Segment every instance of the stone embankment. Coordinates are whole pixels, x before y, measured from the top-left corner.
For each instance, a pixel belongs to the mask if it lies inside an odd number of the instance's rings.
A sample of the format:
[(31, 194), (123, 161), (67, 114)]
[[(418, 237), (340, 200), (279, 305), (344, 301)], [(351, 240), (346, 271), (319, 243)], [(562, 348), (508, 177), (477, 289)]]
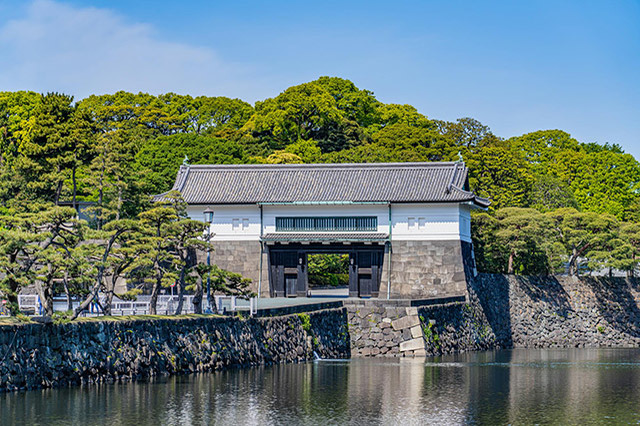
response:
[(361, 304), (351, 304), (347, 305), (352, 356), (426, 356), (422, 327), (418, 314), (418, 308), (409, 306), (389, 306), (372, 300)]
[(589, 277), (527, 277), (481, 274), (471, 283), (470, 293), (485, 314), (488, 322), (495, 333), (499, 345), (506, 347), (540, 348), (557, 347), (638, 347), (640, 343), (640, 282), (636, 279)]
[(441, 354), (494, 349), (502, 347), (481, 308), (471, 300), (471, 303), (456, 303), (419, 308), (419, 315), (424, 333), (425, 348), (427, 355), (437, 355)]
[(57, 325), (51, 324), (29, 324), (0, 327), (0, 390), (13, 390), (63, 386), (77, 384), (135, 380), (160, 375), (210, 371), (233, 367), (244, 367), (277, 363), (306, 361), (314, 358), (314, 351), (324, 358), (349, 358), (350, 350), (345, 309), (333, 309), (300, 314), (267, 318), (244, 319), (232, 317), (207, 317), (121, 321), (80, 322)]
[(306, 361), (314, 358), (314, 351), (324, 358), (347, 358), (351, 356), (420, 356), (502, 348), (590, 347), (640, 347), (640, 283), (634, 279), (550, 277), (524, 277), (481, 274), (469, 283), (468, 301), (441, 300), (442, 304), (415, 306), (419, 301), (397, 300), (364, 300), (346, 303), (345, 307), (290, 315), (248, 319), (228, 317), (87, 322), (63, 324), (29, 324), (0, 327), (0, 391), (138, 379), (165, 374), (178, 374), (286, 362)]
[(384, 302), (371, 300), (358, 305), (347, 305), (351, 343), (351, 354), (355, 357), (380, 356), (393, 357), (411, 357), (477, 350), (491, 349), (499, 346), (495, 335), (482, 311), (477, 305), (460, 302), (417, 307), (413, 306), (404, 306), (399, 302)]
[[(469, 285), (469, 301), (419, 307), (397, 307), (399, 302), (390, 301), (390, 306), (385, 306), (383, 301), (365, 301), (362, 306), (347, 306), (353, 356), (418, 356), (504, 348), (599, 347), (640, 347), (640, 281), (635, 279), (580, 277), (532, 277), (479, 274)], [(423, 334), (418, 336), (418, 324)]]

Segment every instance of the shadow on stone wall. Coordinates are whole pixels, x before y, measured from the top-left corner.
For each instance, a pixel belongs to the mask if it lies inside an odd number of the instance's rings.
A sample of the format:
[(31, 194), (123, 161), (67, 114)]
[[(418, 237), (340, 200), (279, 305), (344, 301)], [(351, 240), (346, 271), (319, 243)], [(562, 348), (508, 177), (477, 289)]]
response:
[(552, 347), (637, 347), (640, 343), (640, 300), (637, 280), (620, 278), (551, 276), (539, 277), (492, 274), (480, 274), (469, 282), (470, 303), (480, 305), (501, 347), (547, 348)]
[(523, 290), (530, 299), (532, 303), (544, 303), (548, 309), (567, 319), (569, 312), (573, 312), (569, 295), (563, 286), (555, 276), (547, 276), (543, 277), (533, 276), (513, 276), (517, 283), (517, 289)]
[(479, 303), (495, 335), (500, 346), (505, 347), (512, 347), (512, 336), (509, 292), (510, 284), (506, 276), (498, 274), (479, 274), (474, 278), (470, 279), (468, 283), (469, 296), (471, 304)]
[(303, 316), (308, 314), (310, 321), (310, 327), (308, 331), (309, 336), (312, 340), (312, 346), (317, 355), (324, 359), (351, 358), (351, 344), (348, 323), (347, 309), (343, 308), (335, 311), (335, 315), (326, 315), (326, 311), (321, 311), (311, 312), (307, 314), (298, 314)]
[(502, 346), (497, 340), (496, 336), (481, 307), (476, 304), (458, 303), (420, 307), (418, 311), (423, 333), (426, 355), (437, 355), (494, 349)]
[(597, 308), (599, 313), (609, 324), (614, 329), (631, 335), (635, 337), (640, 337), (640, 309), (638, 306), (638, 302), (635, 297), (631, 292), (632, 287), (637, 291), (638, 287), (638, 281), (634, 279), (617, 278), (581, 277), (580, 280), (591, 289), (596, 299)]

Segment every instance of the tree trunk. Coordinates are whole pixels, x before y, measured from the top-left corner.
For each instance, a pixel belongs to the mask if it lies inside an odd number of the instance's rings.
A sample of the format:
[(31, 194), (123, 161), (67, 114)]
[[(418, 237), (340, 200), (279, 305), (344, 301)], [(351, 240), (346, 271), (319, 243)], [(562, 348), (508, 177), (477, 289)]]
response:
[(53, 294), (52, 283), (48, 282), (45, 284), (39, 280), (36, 283), (36, 290), (40, 298), (41, 305), (43, 310), (42, 315), (48, 317), (52, 317), (53, 313)]
[(48, 317), (52, 317), (54, 312), (53, 301), (53, 290), (52, 285), (48, 285), (44, 290), (45, 298), (43, 306), (44, 310), (44, 315)]
[(569, 275), (573, 276), (577, 275), (577, 251), (575, 247), (572, 250), (572, 254), (569, 260)]
[(115, 289), (117, 282), (118, 277), (120, 276), (120, 272), (122, 271), (122, 267), (117, 267), (112, 271), (113, 273), (109, 280), (107, 285), (105, 285), (105, 300), (103, 309), (105, 315), (112, 316), (112, 306)]
[(63, 185), (63, 181), (59, 181), (57, 185), (57, 187), (55, 197), (55, 205), (58, 206), (59, 204), (61, 194)]
[(202, 278), (198, 275), (195, 287), (193, 300), (194, 310), (194, 314), (202, 314), (203, 287), (202, 282)]
[(10, 291), (5, 295), (8, 302), (6, 306), (9, 310), (11, 316), (15, 316), (16, 314), (20, 313), (18, 301), (18, 288), (19, 286), (16, 280), (12, 279), (11, 275), (7, 275), (8, 286)]
[(149, 314), (152, 315), (156, 315), (156, 310), (158, 295), (161, 284), (161, 279), (157, 277), (156, 281), (153, 286), (149, 305)]
[(112, 314), (112, 305), (114, 293), (114, 287), (105, 290), (105, 302), (103, 307), (104, 315), (111, 316)]
[(71, 311), (73, 309), (71, 297), (69, 288), (68, 283), (68, 273), (69, 272), (65, 271), (63, 282), (66, 299), (67, 305), (67, 311)]
[(79, 210), (76, 203), (77, 191), (76, 169), (77, 168), (75, 162), (72, 168), (72, 183), (73, 187), (72, 200), (72, 204), (74, 209), (78, 214), (78, 218), (79, 216)]
[(185, 282), (185, 278), (186, 268), (184, 265), (181, 270), (179, 279), (178, 284), (178, 304), (175, 313), (175, 315), (180, 315), (182, 312), (183, 304), (184, 300)]
[(511, 251), (509, 256), (508, 263), (508, 269), (507, 273), (510, 274), (514, 274), (514, 265), (513, 267), (514, 259), (514, 253), (512, 252)]

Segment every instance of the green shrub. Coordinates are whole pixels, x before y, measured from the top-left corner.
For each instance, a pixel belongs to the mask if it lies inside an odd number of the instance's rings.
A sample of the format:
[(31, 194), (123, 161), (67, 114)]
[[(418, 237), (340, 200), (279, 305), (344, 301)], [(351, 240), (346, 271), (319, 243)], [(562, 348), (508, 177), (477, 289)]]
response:
[(311, 332), (311, 328), (310, 317), (307, 313), (301, 313), (297, 315), (300, 318), (302, 327), (305, 332), (309, 333)]

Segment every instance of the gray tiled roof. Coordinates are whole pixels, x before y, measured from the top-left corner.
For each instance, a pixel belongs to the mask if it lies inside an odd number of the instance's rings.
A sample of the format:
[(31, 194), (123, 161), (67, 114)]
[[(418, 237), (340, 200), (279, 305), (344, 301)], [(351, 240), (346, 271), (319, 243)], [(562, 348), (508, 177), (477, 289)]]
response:
[(333, 242), (337, 241), (346, 242), (382, 242), (387, 240), (389, 234), (383, 233), (360, 233), (356, 232), (342, 233), (305, 233), (301, 232), (295, 233), (286, 233), (281, 232), (277, 233), (269, 233), (263, 236), (262, 240), (266, 242), (275, 242), (279, 241), (296, 242)]
[[(179, 191), (188, 204), (252, 204), (257, 203), (380, 202), (408, 203), (413, 202), (458, 202), (471, 201), (485, 208), (490, 202), (477, 196), (468, 189), (468, 170), (464, 163), (435, 162), (428, 163), (323, 164), (251, 165), (197, 165), (181, 166), (173, 190)], [(163, 193), (155, 198), (161, 201)]]

